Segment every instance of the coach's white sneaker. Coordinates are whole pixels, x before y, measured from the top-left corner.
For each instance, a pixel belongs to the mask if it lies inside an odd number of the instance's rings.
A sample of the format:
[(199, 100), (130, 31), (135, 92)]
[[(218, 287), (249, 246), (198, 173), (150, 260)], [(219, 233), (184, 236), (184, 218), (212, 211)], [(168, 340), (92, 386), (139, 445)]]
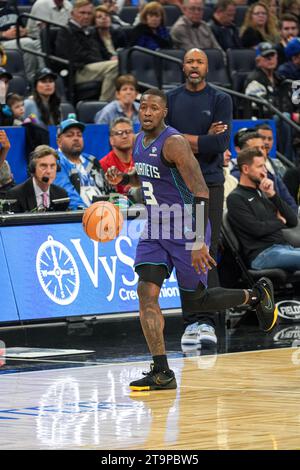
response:
[(182, 336), (181, 340), (181, 344), (186, 345), (195, 345), (199, 343), (200, 341), (198, 337), (199, 326), (198, 322), (195, 322), (195, 323), (188, 325), (185, 330)]
[(200, 324), (199, 326), (198, 324), (197, 335), (197, 342), (202, 344), (206, 344), (208, 346), (209, 344), (214, 345), (218, 344), (217, 343), (217, 338), (214, 327), (210, 325), (206, 324)]

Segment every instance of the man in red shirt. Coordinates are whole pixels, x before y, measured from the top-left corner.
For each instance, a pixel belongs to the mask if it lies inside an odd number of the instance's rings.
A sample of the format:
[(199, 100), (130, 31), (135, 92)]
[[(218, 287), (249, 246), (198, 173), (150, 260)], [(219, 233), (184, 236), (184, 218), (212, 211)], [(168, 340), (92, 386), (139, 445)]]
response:
[[(134, 133), (131, 121), (125, 117), (119, 117), (112, 122), (110, 129), (110, 142), (112, 149), (109, 153), (100, 160), (100, 164), (106, 174), (108, 168), (114, 166), (119, 169), (123, 173), (127, 173), (133, 169), (134, 165), (132, 156), (132, 152), (134, 140)], [(123, 186), (125, 185), (118, 184), (116, 187), (116, 191), (121, 194), (127, 194), (130, 188), (130, 185)]]

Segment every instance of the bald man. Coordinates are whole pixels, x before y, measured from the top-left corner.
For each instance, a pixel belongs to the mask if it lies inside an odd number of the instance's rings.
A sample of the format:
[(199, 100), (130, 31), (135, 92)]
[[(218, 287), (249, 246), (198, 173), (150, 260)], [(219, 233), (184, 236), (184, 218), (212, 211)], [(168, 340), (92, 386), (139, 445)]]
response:
[[(224, 192), (223, 154), (229, 145), (230, 133), (232, 118), (232, 102), (229, 95), (213, 88), (206, 82), (209, 64), (205, 52), (194, 47), (185, 53), (183, 64), (183, 69), (186, 79), (185, 84), (170, 91), (167, 96), (168, 100), (168, 108), (167, 123), (185, 135), (200, 165), (206, 183), (209, 189), (210, 198), (209, 207), (209, 217), (212, 228), (212, 233), (210, 251), (211, 256), (216, 260), (220, 228), (222, 219)], [(182, 338), (182, 343), (201, 345), (216, 345), (217, 341), (215, 330), (216, 323), (213, 314), (190, 315), (188, 312), (184, 312), (184, 318), (187, 328)], [(217, 268), (213, 268), (209, 273), (208, 282), (209, 287), (219, 287)]]

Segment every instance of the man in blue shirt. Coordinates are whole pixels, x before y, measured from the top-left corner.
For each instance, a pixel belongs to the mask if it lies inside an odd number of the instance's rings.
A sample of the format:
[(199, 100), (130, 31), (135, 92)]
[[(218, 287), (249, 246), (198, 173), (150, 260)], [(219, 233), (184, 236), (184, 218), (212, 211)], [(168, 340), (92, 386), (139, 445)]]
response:
[(86, 125), (73, 119), (68, 119), (62, 122), (58, 128), (57, 137), (59, 161), (61, 169), (57, 174), (55, 181), (56, 185), (60, 186), (66, 190), (70, 199), (69, 207), (73, 210), (88, 207), (97, 198), (108, 195), (110, 191), (110, 187), (104, 177), (104, 173), (96, 157), (82, 152), (84, 146), (83, 133)]
[[(167, 122), (185, 135), (199, 163), (210, 194), (209, 217), (212, 229), (210, 252), (212, 258), (216, 259), (220, 229), (222, 219), (224, 192), (223, 153), (229, 146), (230, 133), (232, 118), (232, 102), (230, 96), (211, 87), (206, 81), (208, 70), (208, 60), (206, 55), (202, 50), (194, 48), (188, 51), (184, 57), (183, 70), (186, 77), (186, 83), (168, 93), (168, 109)], [(182, 343), (198, 345), (202, 343), (217, 344), (217, 339), (214, 328), (215, 324), (213, 315), (194, 315), (184, 312), (184, 321), (188, 326), (182, 338)], [(217, 269), (216, 267), (209, 272), (208, 287), (217, 287), (219, 283)]]
[(133, 124), (138, 124), (139, 120), (138, 116), (139, 104), (135, 101), (137, 97), (137, 82), (135, 77), (129, 73), (125, 75), (120, 75), (116, 80), (116, 100), (109, 103), (101, 110), (97, 112), (94, 120), (96, 124), (106, 124), (110, 126), (114, 120), (120, 117), (125, 117), (131, 120)]

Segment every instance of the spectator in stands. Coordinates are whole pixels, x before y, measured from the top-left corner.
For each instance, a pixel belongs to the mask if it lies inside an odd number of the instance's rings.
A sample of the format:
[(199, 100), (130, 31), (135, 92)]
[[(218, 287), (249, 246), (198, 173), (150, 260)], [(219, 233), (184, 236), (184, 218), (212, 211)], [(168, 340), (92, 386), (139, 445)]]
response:
[[(0, 8), (0, 40), (5, 49), (18, 49), (16, 26), (18, 16), (16, 7), (11, 6), (8, 1), (4, 7)], [(29, 52), (24, 52), (23, 54), (25, 73), (29, 81), (31, 81), (37, 71), (44, 66), (44, 59)], [(20, 40), (21, 46), (31, 50), (34, 52), (41, 52), (41, 44), (39, 39), (35, 40), (28, 36), (27, 28), (24, 25), (20, 27)]]
[[(296, 204), (283, 181), (281, 177), (276, 174), (270, 161), (271, 159), (267, 154), (264, 142), (262, 138), (258, 132), (249, 133), (245, 133), (243, 137), (241, 137), (240, 142), (241, 150), (244, 150), (246, 148), (255, 148), (259, 150), (264, 156), (265, 160), (265, 164), (267, 172), (267, 177), (273, 181), (275, 190), (278, 195), (288, 204), (289, 204), (296, 214), (299, 211)], [(236, 168), (232, 169), (231, 174), (235, 176), (240, 181), (240, 172), (238, 164)]]
[(203, 49), (208, 48), (213, 48), (222, 49), (218, 43), (210, 28), (207, 23), (203, 21), (204, 5), (203, 0), (184, 0), (183, 7), (184, 16), (179, 17), (171, 29), (171, 35), (174, 45), (178, 48), (186, 50), (186, 51), (194, 47)]
[(245, 17), (244, 21), (240, 29), (241, 39), (243, 47), (248, 48), (255, 47), (260, 43), (266, 41), (270, 42), (275, 44), (278, 40), (278, 36), (275, 23), (275, 20), (272, 14), (270, 14), (267, 7), (263, 2), (256, 2), (251, 5), (247, 11)]
[(96, 157), (83, 152), (84, 142), (83, 138), (84, 124), (73, 119), (68, 119), (61, 122), (57, 132), (57, 143), (59, 148), (58, 152), (61, 169), (56, 178), (55, 183), (66, 190), (70, 199), (70, 208), (73, 210), (86, 207), (99, 198), (108, 195), (110, 191), (110, 187), (106, 182), (103, 171)]
[[(223, 161), (223, 153), (228, 149), (229, 143), (232, 118), (232, 102), (230, 96), (223, 92), (215, 90), (206, 81), (209, 66), (206, 54), (198, 49), (191, 49), (184, 56), (183, 70), (186, 78), (186, 83), (172, 90), (167, 94), (168, 102), (168, 107), (167, 123), (182, 132), (188, 140), (199, 163), (210, 194), (209, 214), (212, 230), (210, 250), (211, 256), (216, 259), (223, 210), (224, 188)], [(186, 324), (195, 322), (195, 318), (199, 320), (199, 333), (201, 338), (202, 325), (205, 324), (204, 330), (209, 326), (210, 333), (203, 331), (202, 337), (209, 338), (207, 342), (216, 343), (217, 339), (214, 329), (215, 323), (212, 315), (199, 315), (195, 317), (184, 311), (184, 320)], [(208, 287), (215, 287), (219, 285), (217, 269), (212, 269), (208, 276)]]
[(68, 201), (63, 201), (54, 205), (53, 200), (68, 198), (66, 191), (62, 188), (53, 184), (56, 176), (58, 155), (56, 151), (50, 147), (45, 145), (41, 145), (36, 148), (34, 152), (32, 152), (29, 164), (29, 170), (32, 176), (23, 183), (22, 183), (9, 190), (6, 195), (8, 199), (17, 199), (17, 201), (13, 206), (13, 212), (26, 212), (47, 211), (51, 210), (58, 211), (65, 211), (68, 207)]
[(6, 159), (8, 153), (10, 149), (10, 142), (5, 131), (0, 129), (0, 146), (1, 144), (0, 153), (0, 199), (5, 197), (8, 190), (12, 188), (15, 184), (13, 176), (11, 171), (10, 166)]
[(13, 122), (13, 126), (19, 126), (23, 124), (25, 111), (24, 101), (23, 97), (15, 93), (9, 93), (7, 96), (6, 102), (7, 104), (10, 108), (12, 112), (14, 121)]
[(212, 18), (208, 24), (212, 31), (219, 45), (225, 50), (235, 48), (240, 48), (242, 47), (238, 29), (234, 22), (236, 12), (236, 8), (234, 0), (219, 0), (215, 7), (214, 13)]
[(278, 69), (278, 73), (286, 79), (295, 80), (300, 80), (300, 37), (295, 37), (290, 40), (284, 49), (286, 57), (288, 60), (281, 65)]
[(252, 269), (265, 269), (280, 268), (292, 271), (300, 269), (300, 249), (288, 245), (283, 236), (282, 229), (297, 226), (297, 216), (289, 205), (279, 197), (274, 188), (274, 183), (267, 176), (264, 155), (256, 148), (247, 148), (238, 154), (238, 163), (241, 175), (239, 186), (227, 197), (227, 204), (229, 221), (240, 242), (246, 261)]
[(48, 68), (42, 68), (36, 75), (34, 81), (34, 88), (33, 95), (25, 100), (25, 119), (29, 116), (34, 116), (36, 124), (46, 128), (50, 125), (58, 125), (61, 119), (60, 104), (60, 99), (56, 92), (56, 83), (57, 75)]
[(152, 50), (173, 48), (172, 40), (165, 25), (166, 20), (165, 16), (165, 12), (161, 4), (156, 1), (152, 1), (146, 4), (145, 4), (140, 14), (140, 23), (134, 27), (130, 34), (130, 38), (129, 45), (132, 46), (136, 45), (147, 48)]
[(281, 17), (285, 14), (291, 14), (295, 15), (298, 19), (299, 22), (300, 16), (300, 1), (298, 0), (280, 0), (280, 17)]
[(230, 163), (232, 155), (229, 149), (227, 149), (223, 154), (223, 163), (224, 185), (224, 199), (223, 210), (226, 210), (227, 206), (227, 198), (230, 193), (238, 186), (238, 179), (230, 173)]
[(115, 91), (114, 81), (118, 74), (118, 64), (117, 60), (111, 60), (111, 55), (107, 53), (106, 48), (102, 48), (95, 28), (91, 27), (93, 19), (93, 4), (88, 0), (75, 0), (71, 14), (71, 18), (68, 23), (68, 30), (60, 30), (57, 35), (56, 44), (56, 54), (61, 57), (70, 60), (75, 70), (75, 82), (79, 84), (91, 81), (102, 81), (100, 100), (109, 101), (113, 99)]
[[(134, 167), (132, 153), (134, 138), (134, 133), (131, 121), (125, 117), (120, 117), (113, 121), (110, 127), (110, 142), (112, 149), (109, 153), (100, 160), (100, 164), (105, 174), (109, 167), (113, 166), (119, 169), (123, 173), (129, 173)], [(123, 194), (127, 194), (131, 187), (130, 185), (124, 185), (120, 184), (116, 186), (116, 192)]]
[[(68, 0), (36, 0), (32, 6), (30, 14), (39, 18), (50, 21), (55, 22), (61, 25), (66, 25), (70, 17), (71, 12), (72, 8), (72, 3)], [(40, 38), (40, 30), (46, 25), (43, 22), (34, 20), (29, 18), (27, 22), (27, 27), (28, 33), (31, 37), (36, 39)]]
[(0, 126), (13, 126), (13, 116), (12, 112), (10, 108), (6, 103), (8, 89), (10, 80), (14, 77), (4, 68), (0, 66)]
[(266, 6), (267, 6), (270, 13), (272, 14), (276, 21), (279, 15), (279, 7), (278, 0), (263, 0), (263, 4), (264, 2)]
[(126, 35), (123, 29), (119, 27), (112, 28), (111, 16), (106, 6), (101, 5), (95, 8), (95, 16), (94, 20), (95, 26), (97, 30), (100, 43), (102, 48), (106, 48), (108, 56), (109, 54), (111, 59), (113, 57), (117, 58), (117, 49), (126, 47)]
[(105, 124), (110, 125), (117, 117), (127, 117), (135, 124), (139, 123), (138, 115), (139, 105), (135, 100), (137, 96), (137, 83), (136, 78), (132, 75), (129, 74), (125, 75), (120, 75), (116, 80), (116, 99), (108, 104), (95, 115), (95, 124)]
[(274, 140), (273, 129), (268, 123), (257, 124), (253, 130), (259, 134), (263, 141), (264, 146), (267, 157), (267, 161), (270, 166), (269, 171), (274, 174), (276, 174), (282, 178), (286, 170), (286, 166), (277, 158), (271, 158), (271, 152), (274, 144)]
[[(256, 49), (256, 67), (254, 71), (250, 73), (245, 83), (245, 94), (248, 95), (263, 98), (268, 101), (281, 111), (289, 113), (289, 117), (294, 111), (294, 107), (290, 97), (291, 85), (287, 82), (276, 72), (277, 64), (277, 53), (273, 45), (267, 42), (261, 42)], [(282, 120), (277, 120), (277, 128), (279, 133), (278, 146), (279, 151), (292, 161), (294, 158), (294, 151), (292, 145), (292, 134), (290, 126)], [(266, 107), (261, 105), (258, 109), (257, 104), (253, 104), (250, 111), (250, 117), (254, 116), (260, 118), (272, 119), (275, 115)]]
[(127, 23), (120, 18), (119, 13), (125, 4), (127, 0), (118, 0), (118, 2), (115, 1), (117, 0), (102, 0), (101, 4), (107, 8), (108, 8), (109, 12), (111, 16), (113, 26), (120, 26), (124, 27), (131, 26)]
[(297, 17), (291, 14), (284, 14), (280, 19), (279, 25), (280, 33), (280, 41), (275, 47), (277, 51), (278, 57), (278, 67), (286, 61), (285, 50), (284, 50), (290, 40), (295, 37), (299, 36), (299, 25)]

